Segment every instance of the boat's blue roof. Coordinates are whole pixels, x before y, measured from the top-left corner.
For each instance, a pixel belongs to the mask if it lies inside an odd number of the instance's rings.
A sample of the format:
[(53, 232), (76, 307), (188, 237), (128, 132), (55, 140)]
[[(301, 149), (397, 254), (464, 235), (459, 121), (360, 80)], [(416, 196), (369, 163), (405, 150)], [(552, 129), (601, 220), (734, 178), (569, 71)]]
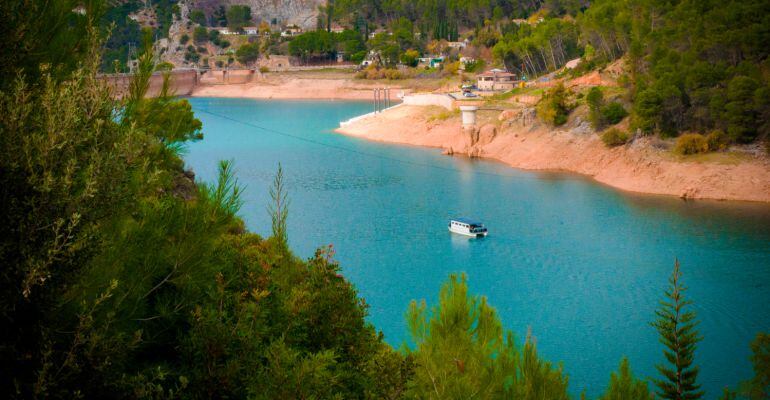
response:
[(483, 225), (481, 222), (467, 218), (461, 217), (462, 218), (457, 218), (451, 219), (454, 221), (464, 223), (470, 225)]

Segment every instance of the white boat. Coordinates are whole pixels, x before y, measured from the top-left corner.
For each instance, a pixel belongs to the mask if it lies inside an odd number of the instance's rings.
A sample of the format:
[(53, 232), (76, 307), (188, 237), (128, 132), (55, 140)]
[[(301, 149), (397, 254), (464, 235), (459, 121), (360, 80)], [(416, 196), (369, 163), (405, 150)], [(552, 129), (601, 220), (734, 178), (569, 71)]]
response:
[(449, 231), (453, 233), (474, 237), (482, 237), (487, 236), (487, 229), (482, 223), (468, 219), (464, 218), (459, 218), (451, 220), (448, 226)]

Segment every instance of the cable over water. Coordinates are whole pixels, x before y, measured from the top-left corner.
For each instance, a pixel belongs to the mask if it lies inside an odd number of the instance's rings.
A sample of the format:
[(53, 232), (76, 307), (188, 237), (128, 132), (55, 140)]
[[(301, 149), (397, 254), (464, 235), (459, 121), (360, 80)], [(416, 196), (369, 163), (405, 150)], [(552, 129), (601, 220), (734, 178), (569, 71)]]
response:
[(433, 164), (417, 162), (401, 158), (371, 153), (304, 137), (286, 132), (258, 125), (253, 123), (206, 110), (199, 109), (194, 112), (206, 114), (270, 133), (329, 148), (362, 156), (384, 160), (392, 162), (446, 171), (448, 172), (465, 173), (488, 176), (494, 176), (524, 180), (531, 180), (532, 178), (516, 175), (474, 170), (470, 171)]

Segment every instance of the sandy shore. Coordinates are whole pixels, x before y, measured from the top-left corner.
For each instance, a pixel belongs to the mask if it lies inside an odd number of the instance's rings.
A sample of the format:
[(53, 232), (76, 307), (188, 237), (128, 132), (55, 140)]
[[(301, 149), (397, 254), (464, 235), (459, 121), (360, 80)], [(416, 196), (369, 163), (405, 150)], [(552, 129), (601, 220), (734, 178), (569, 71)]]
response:
[(396, 85), (374, 81), (356, 81), (349, 78), (339, 77), (335, 74), (323, 73), (284, 74), (280, 73), (269, 73), (264, 76), (255, 76), (248, 79), (242, 76), (233, 76), (229, 78), (240, 83), (234, 84), (223, 84), (220, 77), (204, 79), (196, 86), (191, 95), (195, 97), (225, 97), (267, 99), (304, 99), (327, 100), (371, 100), (373, 96), (373, 88), (392, 87), (391, 95), (394, 99), (402, 90)]
[(498, 120), (499, 112), (488, 112), (486, 116), (479, 115), (482, 128), (474, 133), (463, 132), (458, 114), (450, 114), (438, 107), (402, 106), (377, 115), (359, 120), (337, 130), (341, 133), (373, 140), (443, 148), (447, 153), (462, 154), (492, 158), (521, 169), (571, 171), (589, 176), (605, 184), (627, 191), (678, 196), (688, 198), (770, 202), (770, 161), (766, 155), (738, 154), (713, 154), (709, 159), (701, 156), (682, 159), (652, 145), (652, 139), (643, 138), (625, 146), (607, 148), (585, 123), (574, 117), (563, 127), (555, 130), (539, 123), (534, 116), (520, 113), (502, 121)]

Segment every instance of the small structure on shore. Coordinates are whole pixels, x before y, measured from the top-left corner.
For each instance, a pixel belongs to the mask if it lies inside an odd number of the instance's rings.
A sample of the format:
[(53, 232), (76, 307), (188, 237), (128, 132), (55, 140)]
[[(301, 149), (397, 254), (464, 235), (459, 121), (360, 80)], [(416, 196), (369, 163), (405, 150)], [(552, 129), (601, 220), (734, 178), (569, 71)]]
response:
[(477, 87), (481, 90), (493, 91), (496, 90), (512, 90), (516, 85), (516, 75), (500, 69), (493, 69), (477, 76)]
[(480, 107), (476, 106), (462, 105), (459, 107), (461, 111), (463, 129), (474, 128), (476, 125), (476, 113)]

